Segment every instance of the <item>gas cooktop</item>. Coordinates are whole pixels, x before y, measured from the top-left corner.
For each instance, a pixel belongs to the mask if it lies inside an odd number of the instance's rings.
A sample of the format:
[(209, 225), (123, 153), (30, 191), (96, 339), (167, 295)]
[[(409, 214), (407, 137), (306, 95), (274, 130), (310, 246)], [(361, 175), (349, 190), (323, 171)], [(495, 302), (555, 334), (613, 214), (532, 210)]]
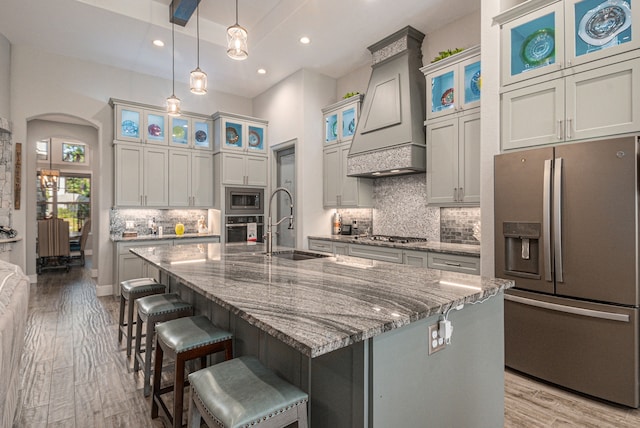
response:
[(425, 242), (428, 240), (426, 238), (410, 237), (395, 236), (381, 235), (373, 235), (369, 237), (370, 240), (386, 242), (404, 243)]

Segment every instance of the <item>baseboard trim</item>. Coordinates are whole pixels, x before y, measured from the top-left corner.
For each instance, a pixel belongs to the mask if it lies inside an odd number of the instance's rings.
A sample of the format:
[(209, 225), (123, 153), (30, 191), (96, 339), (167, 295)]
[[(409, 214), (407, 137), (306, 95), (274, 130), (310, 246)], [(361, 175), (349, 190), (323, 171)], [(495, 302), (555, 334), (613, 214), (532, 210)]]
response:
[(96, 294), (98, 297), (109, 296), (113, 295), (112, 289), (113, 291), (112, 285), (108, 284), (110, 285), (96, 285)]

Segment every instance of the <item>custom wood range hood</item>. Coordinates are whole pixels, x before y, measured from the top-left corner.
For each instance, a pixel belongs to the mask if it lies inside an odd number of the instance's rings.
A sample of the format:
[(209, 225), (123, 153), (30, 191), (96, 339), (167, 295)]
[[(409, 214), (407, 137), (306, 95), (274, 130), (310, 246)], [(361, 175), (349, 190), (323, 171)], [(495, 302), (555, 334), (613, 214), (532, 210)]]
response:
[(372, 73), (370, 78), (361, 113), (348, 157), (347, 176), (374, 177), (409, 174), (426, 171), (426, 153), (424, 121), (425, 117), (425, 79), (420, 69), (422, 65), (421, 45), (425, 35), (412, 27), (408, 26), (367, 48), (373, 55)]

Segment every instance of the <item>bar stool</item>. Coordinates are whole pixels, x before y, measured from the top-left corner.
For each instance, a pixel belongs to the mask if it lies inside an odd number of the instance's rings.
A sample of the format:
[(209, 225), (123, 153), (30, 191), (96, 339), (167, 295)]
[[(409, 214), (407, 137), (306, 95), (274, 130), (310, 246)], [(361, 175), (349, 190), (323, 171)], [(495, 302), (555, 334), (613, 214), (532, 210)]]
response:
[[(159, 283), (153, 278), (138, 278), (120, 282), (120, 300), (119, 323), (118, 342), (121, 342), (124, 334), (126, 337), (126, 353), (127, 357), (131, 356), (132, 341), (133, 337), (134, 313), (134, 304), (137, 299), (146, 296), (165, 293), (166, 286)], [(124, 321), (125, 307), (128, 301), (127, 320), (126, 325)]]
[[(156, 323), (162, 322), (193, 315), (193, 307), (188, 303), (183, 301), (177, 293), (168, 293), (144, 297), (137, 300), (138, 312), (136, 330), (136, 340), (135, 353), (134, 372), (138, 371), (142, 364), (144, 368), (144, 393), (145, 397), (150, 395), (151, 358), (153, 345), (153, 337)], [(145, 350), (141, 349), (142, 326), (143, 322), (146, 323), (146, 333)], [(144, 353), (144, 360), (141, 354)]]
[[(232, 333), (217, 328), (205, 315), (181, 318), (157, 324), (156, 329), (156, 344), (154, 372), (152, 406), (151, 415), (152, 419), (158, 417), (158, 407), (162, 409), (174, 428), (182, 427), (184, 388), (187, 384), (184, 377), (185, 363), (190, 360), (200, 358), (202, 368), (206, 367), (207, 356), (215, 353), (224, 351), (226, 360), (233, 358), (232, 351)], [(175, 376), (173, 385), (160, 389), (161, 381), (163, 357), (165, 353), (174, 360)], [(173, 416), (160, 396), (173, 391)]]
[(191, 386), (191, 396), (189, 404), (189, 428), (200, 428), (201, 417), (209, 427), (221, 426), (227, 428), (245, 427), (257, 425), (267, 428), (281, 428), (297, 421), (299, 428), (307, 428), (307, 410), (308, 394), (278, 377), (276, 374), (266, 368), (254, 357), (244, 356), (217, 364), (190, 374), (188, 378)]

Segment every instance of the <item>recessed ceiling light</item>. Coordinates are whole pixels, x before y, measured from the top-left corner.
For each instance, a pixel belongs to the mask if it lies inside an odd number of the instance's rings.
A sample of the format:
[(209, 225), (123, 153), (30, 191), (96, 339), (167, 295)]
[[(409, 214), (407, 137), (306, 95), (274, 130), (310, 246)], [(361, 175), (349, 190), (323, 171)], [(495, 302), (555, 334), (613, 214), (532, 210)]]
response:
[(299, 39), (299, 41), (303, 44), (309, 44), (311, 41), (309, 37), (305, 36), (304, 36)]
[(164, 43), (162, 40), (156, 39), (157, 40), (153, 40), (153, 44), (156, 46), (160, 47), (164, 47), (165, 44)]
[(263, 75), (267, 73), (266, 69), (262, 68), (258, 69), (257, 72), (259, 74), (263, 74)]

